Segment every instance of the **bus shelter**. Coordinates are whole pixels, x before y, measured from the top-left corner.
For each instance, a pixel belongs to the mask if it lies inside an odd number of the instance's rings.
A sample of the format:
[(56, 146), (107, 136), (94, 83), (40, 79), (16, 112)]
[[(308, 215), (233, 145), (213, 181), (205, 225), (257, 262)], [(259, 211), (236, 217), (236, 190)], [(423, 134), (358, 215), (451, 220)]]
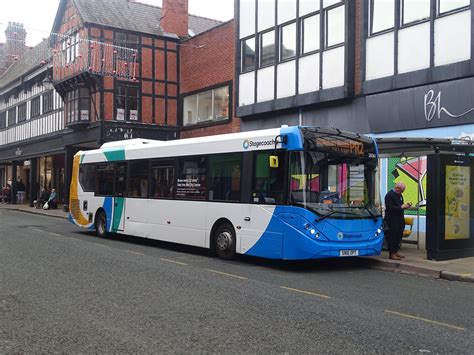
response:
[(383, 195), (398, 182), (403, 182), (407, 187), (404, 196), (406, 202), (412, 202), (414, 207), (404, 214), (411, 217), (412, 225), (407, 227), (412, 229), (409, 237), (404, 239), (404, 243), (415, 244), (418, 248), (427, 250), (427, 259), (432, 260), (444, 260), (472, 256), (474, 255), (474, 180), (474, 142), (466, 140), (430, 138), (377, 138), (381, 160), (380, 168), (381, 190)]

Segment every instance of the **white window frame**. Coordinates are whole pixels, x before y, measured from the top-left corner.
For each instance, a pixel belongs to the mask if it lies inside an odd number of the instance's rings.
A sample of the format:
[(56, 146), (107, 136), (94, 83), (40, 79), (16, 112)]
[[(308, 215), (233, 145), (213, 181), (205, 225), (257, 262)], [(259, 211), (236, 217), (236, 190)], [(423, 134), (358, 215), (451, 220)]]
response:
[[(201, 124), (221, 122), (226, 121), (230, 119), (231, 111), (231, 102), (230, 98), (231, 92), (229, 85), (225, 85), (217, 87), (211, 89), (202, 91), (189, 95), (188, 95), (183, 98), (183, 126), (192, 126)], [(219, 90), (227, 87), (228, 99), (228, 112), (226, 118), (215, 118), (216, 116), (214, 111), (215, 109), (215, 91)], [(211, 119), (203, 119), (199, 117), (199, 95), (205, 94), (211, 92), (211, 106), (212, 108)], [(194, 116), (191, 122), (187, 122), (187, 118), (185, 117), (186, 113), (184, 110), (184, 103), (186, 99), (190, 99), (195, 97), (196, 101), (196, 110), (197, 116), (194, 120)]]

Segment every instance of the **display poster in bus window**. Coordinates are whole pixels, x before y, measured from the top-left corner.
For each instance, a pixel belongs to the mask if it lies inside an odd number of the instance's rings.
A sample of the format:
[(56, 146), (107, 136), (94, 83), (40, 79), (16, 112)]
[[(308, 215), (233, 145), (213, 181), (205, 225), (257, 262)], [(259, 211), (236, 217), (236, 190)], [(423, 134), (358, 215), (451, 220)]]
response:
[(181, 171), (181, 173), (177, 180), (177, 184), (176, 195), (177, 198), (188, 198), (196, 200), (204, 200), (206, 195), (206, 169), (199, 166), (197, 161), (187, 161)]
[(470, 182), (470, 167), (464, 166), (448, 166), (446, 168), (446, 183), (445, 206), (445, 240), (468, 239), (470, 236)]

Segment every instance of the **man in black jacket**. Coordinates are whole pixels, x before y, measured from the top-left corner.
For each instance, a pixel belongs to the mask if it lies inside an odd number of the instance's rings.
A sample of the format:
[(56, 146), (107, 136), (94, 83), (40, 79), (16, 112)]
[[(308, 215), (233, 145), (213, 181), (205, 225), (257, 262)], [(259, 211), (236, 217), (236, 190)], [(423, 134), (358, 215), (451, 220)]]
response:
[(395, 185), (394, 189), (388, 192), (385, 197), (385, 220), (388, 226), (388, 231), (386, 238), (388, 243), (389, 257), (390, 259), (399, 260), (404, 257), (397, 252), (399, 248), (405, 227), (404, 216), (404, 210), (411, 207), (411, 203), (404, 203), (402, 192), (403, 193), (405, 189), (405, 185), (400, 182)]

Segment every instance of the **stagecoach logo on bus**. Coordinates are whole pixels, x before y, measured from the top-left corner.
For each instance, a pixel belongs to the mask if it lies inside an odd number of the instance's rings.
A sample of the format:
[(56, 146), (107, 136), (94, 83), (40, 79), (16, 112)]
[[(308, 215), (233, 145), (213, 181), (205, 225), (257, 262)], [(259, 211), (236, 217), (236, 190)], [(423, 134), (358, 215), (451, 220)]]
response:
[(362, 238), (362, 235), (360, 234), (344, 234), (343, 232), (339, 232), (337, 233), (337, 237), (339, 240), (346, 239), (355, 239)]
[(275, 141), (274, 139), (262, 141), (254, 141), (246, 139), (243, 143), (243, 147), (244, 149), (255, 148), (257, 149), (261, 147), (275, 147)]

